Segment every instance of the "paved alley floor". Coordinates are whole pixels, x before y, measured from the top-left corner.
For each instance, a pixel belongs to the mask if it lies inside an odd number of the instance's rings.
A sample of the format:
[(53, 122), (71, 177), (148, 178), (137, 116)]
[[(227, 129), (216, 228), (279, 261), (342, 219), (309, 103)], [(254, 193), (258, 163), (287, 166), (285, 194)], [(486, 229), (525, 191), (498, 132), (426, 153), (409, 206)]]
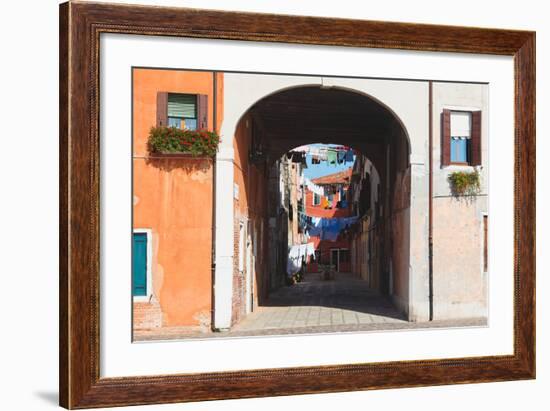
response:
[(189, 338), (220, 338), (248, 336), (302, 334), (337, 332), (366, 331), (477, 326), (485, 326), (487, 322), (485, 318), (423, 322), (408, 322), (389, 300), (367, 287), (366, 282), (350, 274), (338, 273), (334, 280), (322, 281), (317, 274), (306, 275), (303, 282), (291, 286), (283, 287), (271, 294), (267, 302), (257, 308), (243, 320), (229, 331), (220, 333), (188, 332), (176, 329), (170, 331), (165, 329), (162, 335), (156, 335), (154, 330), (141, 332), (135, 336), (135, 340), (151, 340)]
[(366, 282), (349, 274), (337, 273), (335, 279), (327, 281), (320, 280), (318, 275), (314, 274), (306, 275), (303, 282), (287, 287), (283, 287), (271, 294), (266, 304), (261, 306), (235, 327), (234, 332), (255, 331), (266, 333), (270, 330), (287, 330), (287, 333), (297, 328), (297, 332), (316, 332), (319, 327), (335, 330), (363, 325), (384, 324), (406, 324), (404, 317), (394, 307), (389, 300), (381, 296), (367, 287)]

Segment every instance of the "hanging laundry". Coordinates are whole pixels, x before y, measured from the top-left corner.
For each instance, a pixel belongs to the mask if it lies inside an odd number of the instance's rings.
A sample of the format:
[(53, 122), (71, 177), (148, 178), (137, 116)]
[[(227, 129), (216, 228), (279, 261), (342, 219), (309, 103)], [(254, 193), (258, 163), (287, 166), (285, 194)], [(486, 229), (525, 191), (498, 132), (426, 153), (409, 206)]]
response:
[(291, 154), (292, 162), (296, 163), (300, 163), (305, 162), (305, 154), (300, 152), (292, 152)]
[(315, 256), (315, 250), (314, 243), (307, 243), (307, 248), (306, 255), (309, 256)]
[(327, 150), (327, 161), (329, 165), (336, 165), (337, 163), (337, 152), (333, 150)]
[(322, 196), (324, 195), (324, 191), (323, 187), (317, 185), (312, 182), (309, 179), (305, 178), (304, 181), (307, 189), (312, 192), (320, 196)]
[(352, 225), (357, 221), (357, 217), (355, 215), (354, 217), (336, 218), (321, 218), (317, 220), (313, 220), (311, 225), (309, 231), (310, 236), (315, 237), (319, 237), (321, 240), (336, 241), (341, 232), (348, 228)]
[(288, 252), (287, 269), (287, 273), (288, 277), (291, 277), (299, 271), (302, 267), (302, 263), (306, 263), (308, 256), (314, 255), (315, 251), (313, 243), (309, 243), (305, 244), (300, 244), (291, 246)]
[(296, 152), (300, 152), (307, 153), (310, 151), (310, 147), (308, 145), (304, 145), (293, 149), (292, 151)]
[(354, 160), (354, 154), (352, 149), (348, 149), (345, 154), (345, 162), (353, 162)]
[(287, 265), (287, 277), (291, 277), (298, 272), (301, 268), (300, 249), (300, 245), (293, 245), (289, 250), (288, 254)]
[(345, 151), (338, 151), (337, 154), (337, 160), (338, 164), (340, 164), (344, 163), (345, 159), (346, 153)]

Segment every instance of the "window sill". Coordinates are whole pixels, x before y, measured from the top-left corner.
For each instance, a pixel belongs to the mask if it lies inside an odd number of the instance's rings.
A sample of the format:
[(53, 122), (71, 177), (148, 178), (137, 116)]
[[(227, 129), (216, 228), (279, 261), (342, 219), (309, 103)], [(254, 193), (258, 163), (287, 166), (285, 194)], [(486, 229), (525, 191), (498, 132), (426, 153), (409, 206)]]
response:
[(152, 298), (152, 294), (145, 296), (133, 296), (133, 302), (136, 303), (150, 303)]
[(450, 170), (457, 169), (475, 169), (476, 166), (472, 165), (468, 163), (451, 163), (447, 165), (441, 165), (441, 168), (444, 169), (452, 169)]
[(189, 152), (155, 152), (150, 154), (146, 157), (151, 158), (175, 158), (198, 159), (202, 160), (207, 159), (213, 159), (214, 156), (210, 156), (205, 154), (195, 155)]

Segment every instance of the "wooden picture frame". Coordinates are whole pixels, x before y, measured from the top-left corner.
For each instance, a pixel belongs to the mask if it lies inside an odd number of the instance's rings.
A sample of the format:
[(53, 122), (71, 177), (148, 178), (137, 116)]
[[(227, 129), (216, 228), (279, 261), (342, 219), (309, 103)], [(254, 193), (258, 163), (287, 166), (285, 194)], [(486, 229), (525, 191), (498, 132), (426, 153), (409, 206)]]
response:
[[(535, 378), (535, 32), (445, 26), (227, 12), (174, 8), (70, 2), (60, 5), (60, 328), (60, 405), (69, 409), (269, 396), (528, 379)], [(111, 33), (240, 40), (445, 52), (477, 53), (513, 56), (515, 76), (514, 287), (514, 354), (510, 355), (455, 359), (423, 360), (210, 373), (169, 375), (148, 377), (99, 378), (99, 298), (99, 50), (101, 33)]]

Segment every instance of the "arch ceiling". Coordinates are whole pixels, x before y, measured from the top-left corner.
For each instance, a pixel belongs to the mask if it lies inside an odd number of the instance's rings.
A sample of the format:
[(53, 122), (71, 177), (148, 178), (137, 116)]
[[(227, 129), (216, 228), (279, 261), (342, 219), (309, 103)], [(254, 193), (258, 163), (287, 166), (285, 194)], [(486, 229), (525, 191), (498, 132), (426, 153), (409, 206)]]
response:
[[(275, 160), (293, 148), (302, 145), (316, 143), (332, 143), (346, 145), (359, 150), (364, 154), (371, 155), (383, 154), (385, 143), (395, 143), (395, 130), (402, 130), (401, 124), (388, 109), (376, 101), (364, 95), (350, 91), (336, 88), (325, 88), (317, 86), (305, 86), (282, 91), (264, 98), (249, 109), (255, 124), (258, 128), (261, 144), (271, 160)], [(407, 147), (406, 138), (403, 130), (403, 138)]]

